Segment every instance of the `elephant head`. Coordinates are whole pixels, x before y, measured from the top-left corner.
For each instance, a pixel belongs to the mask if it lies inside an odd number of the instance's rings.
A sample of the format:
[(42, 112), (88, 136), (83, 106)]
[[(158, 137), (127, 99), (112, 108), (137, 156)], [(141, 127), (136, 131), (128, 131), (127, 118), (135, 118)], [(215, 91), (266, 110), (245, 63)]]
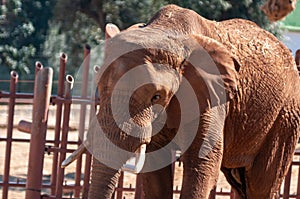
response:
[(269, 0), (262, 6), (262, 10), (266, 15), (270, 21), (277, 21), (282, 19), (285, 17), (296, 8), (296, 0)]
[[(92, 120), (86, 142), (87, 147), (94, 156), (93, 160), (91, 182), (89, 198), (110, 199), (116, 185), (120, 170), (127, 160), (131, 158), (136, 151), (145, 151), (144, 147), (150, 143), (152, 136), (166, 129), (175, 129), (180, 133), (180, 127), (199, 119), (201, 114), (214, 107), (223, 107), (225, 112), (225, 104), (234, 94), (237, 88), (236, 73), (238, 66), (227, 50), (219, 42), (204, 36), (195, 35), (179, 36), (171, 36), (160, 30), (145, 26), (135, 26), (128, 30), (120, 32), (112, 25), (108, 25), (107, 40), (105, 46), (105, 60), (98, 79), (98, 90), (100, 97), (100, 104), (96, 117)], [(189, 143), (186, 142), (185, 134), (181, 134), (177, 139), (176, 144), (182, 149), (187, 149), (193, 140), (192, 135)], [(199, 130), (196, 126), (194, 138)], [(213, 126), (214, 130), (223, 126)], [(140, 167), (144, 164), (139, 161)], [(157, 122), (159, 127), (153, 125)]]

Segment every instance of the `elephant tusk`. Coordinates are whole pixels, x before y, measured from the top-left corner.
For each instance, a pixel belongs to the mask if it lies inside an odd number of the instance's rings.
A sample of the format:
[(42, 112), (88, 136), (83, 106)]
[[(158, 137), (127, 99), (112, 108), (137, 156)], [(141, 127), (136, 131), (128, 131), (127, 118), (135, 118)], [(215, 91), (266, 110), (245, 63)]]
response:
[[(136, 153), (135, 162), (135, 164), (134, 165), (129, 163), (124, 164), (122, 168), (123, 171), (126, 171), (137, 174), (138, 173), (141, 171), (144, 165), (145, 161), (146, 144), (142, 144)], [(132, 159), (130, 159), (126, 162), (128, 162)]]
[(62, 162), (61, 167), (61, 168), (65, 168), (73, 162), (79, 158), (79, 156), (80, 156), (84, 153), (85, 153), (87, 149), (86, 150), (86, 146), (85, 144), (81, 144), (76, 151), (75, 151), (66, 159)]

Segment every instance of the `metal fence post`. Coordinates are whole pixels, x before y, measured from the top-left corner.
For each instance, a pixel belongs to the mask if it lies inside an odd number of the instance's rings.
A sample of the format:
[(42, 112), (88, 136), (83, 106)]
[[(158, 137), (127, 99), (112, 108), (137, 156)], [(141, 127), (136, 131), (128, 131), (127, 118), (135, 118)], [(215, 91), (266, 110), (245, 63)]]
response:
[(216, 199), (216, 187), (215, 187), (211, 190), (210, 194), (209, 199)]
[(32, 119), (31, 137), (30, 142), (30, 146), (27, 178), (26, 191), (26, 199), (39, 199), (41, 195), (42, 181), (43, 168), (44, 156), (45, 145), (47, 126), (47, 119), (51, 93), (53, 72), (52, 68), (44, 68), (39, 71), (36, 76), (34, 90), (34, 99)]
[(11, 75), (10, 81), (10, 85), (9, 104), (8, 116), (7, 127), (7, 139), (5, 155), (4, 171), (3, 182), (3, 199), (7, 199), (8, 197), (9, 176), (10, 170), (11, 151), (12, 143), (13, 122), (14, 117), (15, 99), (16, 91), (16, 87), (18, 79), (18, 74), (14, 71), (12, 71), (10, 75)]
[[(63, 120), (62, 130), (61, 141), (60, 149), (63, 150), (60, 152), (59, 159), (59, 166), (60, 166), (65, 159), (66, 157), (66, 152), (68, 140), (69, 123), (71, 106), (72, 91), (74, 80), (72, 76), (67, 74), (65, 82), (65, 99), (66, 101), (64, 105)], [(65, 169), (60, 167), (59, 167), (58, 172), (56, 184), (56, 190), (55, 194), (57, 199), (61, 199), (62, 197), (63, 191), (63, 187), (64, 173)]]
[[(58, 81), (57, 92), (57, 96), (62, 98), (64, 93), (64, 82), (67, 59), (67, 55), (65, 53), (61, 53), (60, 58), (60, 64)], [(61, 122), (62, 116), (62, 103), (58, 103), (56, 106), (56, 111), (55, 128), (54, 147), (59, 147), (60, 139)], [(58, 152), (54, 152), (53, 155), (52, 169), (51, 182), (51, 194), (54, 195), (55, 193), (56, 188), (57, 170), (60, 165), (58, 165)]]
[(140, 175), (141, 174), (137, 174), (136, 178), (136, 182), (135, 195), (135, 199), (144, 199), (143, 187), (142, 183), (142, 179)]
[(230, 195), (230, 199), (235, 199), (235, 193), (233, 189), (234, 188), (231, 188)]
[(117, 188), (115, 192), (116, 192), (116, 199), (122, 199), (123, 191), (122, 189), (124, 185), (124, 173), (125, 172), (121, 171), (120, 176), (118, 180)]
[[(87, 44), (84, 49), (84, 59), (82, 73), (82, 80), (81, 97), (83, 98), (87, 98), (88, 92), (89, 71), (90, 63), (90, 53), (91, 47)], [(87, 150), (86, 157), (85, 172), (83, 188), (83, 197), (81, 198), (87, 198), (89, 186), (90, 170), (91, 160), (91, 156)], [(80, 111), (79, 132), (79, 138), (78, 143), (81, 144), (81, 137), (82, 139), (84, 134), (85, 128), (86, 108), (87, 104), (82, 104), (80, 107)], [(76, 166), (76, 170), (75, 183), (76, 185), (80, 185), (81, 176), (82, 160), (82, 156), (81, 156), (77, 159)], [(77, 190), (75, 190), (75, 197), (79, 197), (80, 192)]]
[(283, 199), (289, 199), (290, 191), (291, 178), (292, 164), (291, 164), (287, 174), (286, 175), (284, 181), (284, 188)]

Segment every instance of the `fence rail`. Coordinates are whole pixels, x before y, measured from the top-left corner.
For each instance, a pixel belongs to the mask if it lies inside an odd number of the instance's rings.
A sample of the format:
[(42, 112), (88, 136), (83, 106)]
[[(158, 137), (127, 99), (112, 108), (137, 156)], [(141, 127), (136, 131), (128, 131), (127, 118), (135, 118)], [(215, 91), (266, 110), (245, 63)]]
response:
[[(66, 172), (60, 165), (68, 153), (72, 153), (81, 143), (82, 141), (78, 138), (72, 140), (68, 139), (70, 127), (69, 121), (71, 109), (71, 105), (79, 105), (79, 124), (77, 129), (81, 138), (91, 117), (88, 108), (97, 102), (94, 96), (88, 96), (87, 91), (87, 85), (89, 81), (90, 55), (90, 46), (85, 46), (84, 53), (85, 60), (83, 65), (82, 80), (82, 88), (80, 96), (72, 96), (72, 86), (74, 82), (73, 78), (66, 74), (67, 54), (61, 53), (60, 60), (59, 77), (57, 83), (58, 85), (56, 94), (51, 95), (52, 77), (50, 68), (43, 68), (42, 63), (36, 62), (36, 71), (34, 87), (34, 93), (17, 93), (16, 90), (18, 83), (18, 74), (12, 71), (10, 81), (10, 91), (0, 91), (0, 103), (7, 106), (7, 122), (5, 125), (6, 135), (0, 134), (0, 144), (5, 143), (3, 176), (0, 180), (0, 188), (2, 188), (2, 199), (8, 199), (10, 188), (25, 188), (26, 199), (45, 198), (43, 199), (66, 198), (87, 198), (89, 186), (89, 182), (91, 159), (91, 155), (87, 152), (76, 161), (73, 184), (66, 183)], [(12, 143), (29, 143), (30, 152), (29, 153), (27, 179), (26, 181), (22, 181), (18, 178), (14, 181), (10, 179), (12, 147)], [(282, 186), (280, 196), (282, 199), (293, 198), (300, 199), (300, 151), (296, 151), (293, 162)], [(139, 174), (129, 186), (125, 186), (126, 177), (123, 171), (113, 197), (117, 199), (121, 199), (125, 198), (125, 193), (135, 193), (135, 199), (143, 199)], [(15, 125), (15, 106), (20, 103), (32, 105), (33, 109), (32, 122), (20, 120), (16, 130)], [(48, 182), (43, 182), (43, 166), (45, 153), (52, 156), (51, 176)], [(234, 199), (234, 192), (228, 188), (225, 192), (223, 188), (216, 187), (211, 193), (210, 199), (219, 198), (227, 198)], [(52, 139), (47, 138), (47, 131), (49, 130), (48, 119), (49, 106), (54, 107), (55, 114), (54, 119), (54, 135)], [(15, 138), (13, 133), (17, 130), (29, 134), (31, 138)], [(300, 52), (299, 49), (296, 54), (296, 62), (299, 68)], [(174, 190), (174, 198), (179, 195), (180, 190), (177, 186)], [(174, 163), (173, 168), (177, 168), (181, 165)]]

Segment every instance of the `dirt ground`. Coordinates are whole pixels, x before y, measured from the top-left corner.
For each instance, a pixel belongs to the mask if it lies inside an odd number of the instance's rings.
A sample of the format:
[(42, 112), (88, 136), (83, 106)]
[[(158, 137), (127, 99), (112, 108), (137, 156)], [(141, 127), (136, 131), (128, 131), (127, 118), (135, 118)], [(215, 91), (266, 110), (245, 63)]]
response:
[[(12, 144), (10, 175), (10, 180), (13, 181), (26, 182), (29, 150), (29, 143), (23, 143), (17, 142)], [(17, 106), (16, 108), (14, 121), (15, 125), (22, 119), (31, 121), (31, 110), (29, 106), (23, 106)], [(43, 183), (49, 183), (51, 174), (52, 162), (52, 155), (45, 154), (43, 175), (44, 175)], [(7, 106), (0, 106), (0, 138), (5, 138), (7, 130), (6, 129)], [(74, 183), (75, 162), (65, 169), (65, 183), (70, 184)], [(9, 191), (9, 199), (20, 199), (25, 198), (25, 192), (24, 188), (11, 188)], [(181, 189), (182, 171), (182, 165), (180, 168), (176, 162), (176, 166), (174, 182), (174, 189)], [(5, 142), (0, 142), (0, 181), (2, 181), (4, 168)], [(221, 173), (217, 185), (217, 191), (230, 192), (230, 187)], [(292, 180), (290, 193), (296, 193), (299, 167), (294, 167), (292, 171)], [(125, 173), (125, 178), (124, 187), (135, 187), (135, 174)], [(76, 130), (76, 126), (79, 120), (77, 112), (79, 107), (73, 107), (74, 114), (71, 114), (70, 127)], [(30, 135), (19, 131), (14, 127), (13, 134), (13, 138), (24, 138), (29, 139)], [(54, 126), (55, 111), (51, 109), (49, 113), (49, 126), (52, 127)], [(69, 132), (68, 139), (75, 141), (78, 139), (78, 132), (74, 130)], [(54, 139), (54, 131), (50, 128), (47, 133), (47, 139)], [(134, 199), (134, 193), (125, 193), (124, 195), (126, 199)], [(218, 199), (229, 198), (225, 196), (219, 196)], [(0, 198), (2, 194), (2, 189), (0, 186)], [(76, 148), (76, 146), (70, 146), (67, 148)], [(299, 161), (299, 157), (295, 157), (295, 160)], [(177, 194), (174, 198), (180, 198)], [(45, 190), (46, 194), (50, 190)]]
[[(13, 143), (12, 148), (11, 160), (10, 175), (10, 180), (15, 182), (17, 181), (22, 182), (26, 182), (26, 176), (28, 163), (29, 153), (29, 143)], [(49, 183), (50, 181), (51, 172), (52, 166), (52, 155), (45, 154), (43, 176), (44, 174), (43, 183)], [(9, 191), (9, 199), (20, 199), (25, 198), (25, 192), (24, 188), (11, 188)], [(65, 179), (67, 184), (74, 184), (74, 179), (75, 163), (73, 163), (66, 168), (65, 174)], [(176, 166), (174, 182), (174, 189), (180, 189), (181, 185), (182, 165), (179, 167), (178, 163), (176, 163)], [(5, 143), (0, 141), (0, 181), (2, 181), (3, 174), (4, 168), (4, 159)], [(125, 172), (124, 185), (126, 187), (135, 187), (136, 176), (133, 174)], [(224, 191), (229, 191), (230, 187), (222, 176), (219, 180), (218, 184), (219, 183)], [(29, 135), (18, 131), (17, 129), (14, 129), (14, 138), (29, 138)], [(69, 138), (72, 140), (77, 140), (77, 132), (72, 130), (69, 134)], [(127, 192), (123, 195), (128, 199), (134, 199), (134, 193)], [(6, 129), (0, 128), (0, 132), (1, 137), (6, 133)], [(49, 133), (50, 138), (54, 132), (50, 129)], [(2, 189), (0, 187), (0, 197), (2, 193)], [(45, 193), (49, 193), (49, 190), (44, 190)], [(178, 195), (173, 198), (179, 198)]]

